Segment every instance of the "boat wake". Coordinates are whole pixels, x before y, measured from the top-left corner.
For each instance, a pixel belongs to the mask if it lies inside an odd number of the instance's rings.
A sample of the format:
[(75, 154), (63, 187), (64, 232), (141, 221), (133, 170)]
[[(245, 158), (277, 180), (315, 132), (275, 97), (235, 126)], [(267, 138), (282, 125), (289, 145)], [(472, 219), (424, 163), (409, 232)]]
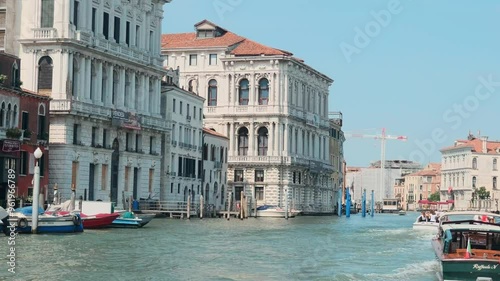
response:
[(399, 269), (396, 269), (394, 272), (386, 274), (368, 274), (364, 275), (360, 274), (343, 274), (335, 276), (333, 280), (338, 281), (380, 281), (387, 281), (391, 280), (404, 281), (411, 281), (421, 279), (426, 276), (433, 276), (436, 271), (438, 270), (439, 266), (437, 261), (426, 261), (419, 263), (411, 264)]

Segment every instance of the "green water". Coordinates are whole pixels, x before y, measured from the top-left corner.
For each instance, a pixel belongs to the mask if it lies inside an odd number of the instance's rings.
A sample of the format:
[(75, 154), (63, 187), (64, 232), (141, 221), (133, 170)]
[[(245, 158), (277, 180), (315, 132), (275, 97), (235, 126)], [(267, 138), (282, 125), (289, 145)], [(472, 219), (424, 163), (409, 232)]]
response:
[(7, 237), (0, 238), (0, 249), (4, 258), (0, 270), (0, 280), (227, 280), (364, 280), (368, 281), (383, 280), (398, 280), (425, 281), (434, 280), (438, 265), (430, 245), (431, 233), (412, 231), (412, 225), (417, 215), (410, 213), (405, 216), (382, 214), (364, 218), (359, 215), (348, 217), (298, 217), (287, 220), (270, 218), (250, 218), (245, 220), (205, 219), (184, 220), (157, 218), (141, 229), (122, 229), (88, 230), (81, 234), (63, 235), (19, 235), (16, 240), (16, 274), (7, 273)]

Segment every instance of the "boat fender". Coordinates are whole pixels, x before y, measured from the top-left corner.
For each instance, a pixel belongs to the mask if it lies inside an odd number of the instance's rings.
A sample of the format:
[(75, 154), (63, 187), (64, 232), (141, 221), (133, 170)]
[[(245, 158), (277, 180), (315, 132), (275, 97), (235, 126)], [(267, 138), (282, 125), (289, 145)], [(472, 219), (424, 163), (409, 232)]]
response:
[(19, 218), (17, 222), (17, 226), (20, 228), (24, 228), (28, 226), (28, 222), (26, 218)]
[(79, 216), (75, 215), (73, 217), (73, 222), (75, 226), (80, 226), (81, 224), (81, 218)]

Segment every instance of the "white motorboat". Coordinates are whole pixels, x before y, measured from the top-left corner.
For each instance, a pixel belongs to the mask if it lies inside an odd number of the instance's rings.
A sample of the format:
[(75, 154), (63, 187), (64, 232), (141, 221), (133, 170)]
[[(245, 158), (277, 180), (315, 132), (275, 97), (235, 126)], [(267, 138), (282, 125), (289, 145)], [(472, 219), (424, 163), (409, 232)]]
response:
[(413, 224), (413, 229), (418, 230), (435, 231), (437, 234), (438, 225), (439, 227), (439, 222), (425, 221), (421, 221), (419, 216)]
[[(286, 213), (285, 209), (277, 206), (268, 205), (264, 205), (257, 208), (257, 217), (270, 217), (285, 218)], [(300, 214), (301, 212), (302, 211), (291, 209), (288, 212), (288, 216), (289, 218), (294, 217)]]

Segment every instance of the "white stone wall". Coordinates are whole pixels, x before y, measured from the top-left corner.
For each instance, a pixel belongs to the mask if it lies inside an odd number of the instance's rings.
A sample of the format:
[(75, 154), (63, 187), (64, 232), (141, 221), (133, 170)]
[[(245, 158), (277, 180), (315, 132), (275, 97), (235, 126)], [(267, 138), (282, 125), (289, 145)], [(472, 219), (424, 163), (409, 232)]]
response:
[[(244, 184), (248, 196), (252, 194), (256, 185), (262, 185), (254, 182), (254, 171), (257, 167), (265, 170), (265, 200), (258, 203), (284, 205), (286, 193), (291, 203), (308, 212), (321, 212), (330, 211), (334, 205), (332, 197), (334, 185), (330, 175), (334, 168), (330, 162), (328, 104), (329, 86), (334, 81), (310, 67), (293, 59), (276, 56), (264, 56), (234, 57), (225, 48), (208, 48), (195, 50), (187, 49), (163, 50), (162, 54), (169, 59), (164, 63), (167, 67), (180, 70), (180, 86), (192, 90), (206, 99), (208, 99), (209, 81), (214, 78), (217, 82), (217, 106), (208, 106), (208, 101), (204, 102), (205, 127), (213, 129), (229, 137), (229, 157), (228, 180), (233, 182), (235, 169), (245, 169)], [(264, 125), (268, 130), (268, 148), (267, 155), (261, 157), (257, 152), (257, 130)], [(249, 132), (248, 155), (238, 155), (237, 132), (240, 127), (246, 127)], [(257, 97), (259, 80), (264, 78), (269, 81), (269, 98), (267, 106), (259, 104)], [(249, 105), (239, 105), (239, 82), (243, 79), (249, 80)], [(310, 179), (305, 183), (290, 183), (293, 172), (307, 174)], [(217, 54), (217, 65), (209, 65), (209, 54)], [(197, 54), (197, 65), (189, 65), (189, 56)], [(240, 183), (229, 183), (229, 189)]]
[[(203, 194), (205, 197), (206, 203), (214, 206), (217, 211), (225, 208), (227, 202), (229, 189), (227, 184), (228, 176), (227, 150), (229, 141), (225, 138), (212, 135), (208, 133), (204, 133), (204, 143), (207, 147), (208, 153), (208, 159), (203, 161), (203, 168), (205, 172), (205, 176), (203, 180)], [(211, 147), (215, 145), (215, 161), (212, 161)], [(224, 156), (221, 160), (221, 150), (223, 151)], [(208, 191), (208, 201), (207, 198), (207, 189)], [(233, 198), (231, 202), (235, 202)]]
[[(165, 99), (165, 115), (167, 120), (171, 120), (171, 131), (168, 143), (164, 144), (167, 151), (164, 164), (166, 170), (167, 176), (165, 187), (165, 198), (161, 198), (167, 201), (185, 201), (190, 190), (194, 190), (195, 196), (195, 203), (199, 203), (199, 196), (201, 193), (201, 179), (199, 178), (198, 161), (202, 161), (202, 115), (200, 115), (200, 110), (203, 106), (203, 98), (174, 86), (168, 86), (163, 89), (162, 93)], [(195, 178), (187, 177), (179, 175), (178, 170), (179, 157), (193, 159), (195, 160)], [(189, 115), (187, 109), (189, 106)], [(180, 127), (181, 133), (179, 131)]]
[[(121, 205), (123, 190), (127, 197), (132, 194), (133, 168), (139, 169), (137, 198), (158, 198), (160, 191), (161, 136), (170, 130), (168, 122), (160, 118), (160, 84), (164, 72), (160, 55), (160, 40), (164, 1), (157, 0), (133, 1), (79, 1), (78, 25), (73, 17), (75, 8), (74, 1), (55, 0), (53, 27), (41, 27), (41, 0), (35, 0), (29, 5), (17, 5), (18, 20), (15, 38), (20, 38), (17, 55), (22, 59), (21, 78), (26, 89), (38, 91), (38, 61), (45, 55), (52, 59), (52, 79), (51, 102), (49, 174), (51, 187), (57, 183), (63, 196), (69, 196), (72, 175), (71, 168), (74, 161), (78, 162), (77, 183), (77, 195), (83, 195), (83, 190), (89, 186), (89, 163), (96, 164), (95, 199), (109, 200), (111, 180), (111, 150), (105, 147), (111, 146), (115, 138), (119, 139), (120, 155), (118, 181), (118, 205)], [(111, 125), (111, 110), (119, 110), (137, 115), (142, 119), (140, 132)], [(135, 146), (135, 134), (142, 134), (142, 145), (137, 152), (125, 152), (125, 133), (132, 134), (131, 146)], [(108, 163), (108, 185), (105, 191), (101, 187), (101, 165)], [(73, 145), (73, 124), (81, 124), (79, 144)], [(120, 17), (119, 40), (114, 39), (114, 17)], [(104, 147), (90, 147), (93, 126), (98, 128), (96, 136), (96, 144)], [(108, 39), (104, 35), (104, 13), (109, 14)], [(128, 192), (125, 187), (124, 176), (125, 167), (130, 167)], [(149, 169), (154, 169), (151, 192), (149, 188)], [(102, 131), (108, 129), (107, 144), (102, 143)], [(149, 143), (150, 135), (155, 138), (151, 150)], [(91, 22), (93, 10), (95, 9), (95, 22)], [(127, 35), (127, 21), (129, 26)]]

